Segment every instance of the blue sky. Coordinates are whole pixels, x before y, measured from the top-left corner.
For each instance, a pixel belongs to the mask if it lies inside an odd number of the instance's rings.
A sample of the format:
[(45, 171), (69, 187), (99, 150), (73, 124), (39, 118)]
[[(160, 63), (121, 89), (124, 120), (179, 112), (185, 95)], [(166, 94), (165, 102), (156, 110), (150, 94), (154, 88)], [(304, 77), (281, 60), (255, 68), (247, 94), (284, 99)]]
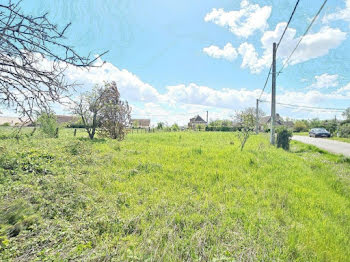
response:
[[(160, 121), (184, 123), (197, 112), (204, 116), (204, 111), (209, 110), (211, 118), (227, 118), (237, 110), (255, 105), (255, 101), (265, 81), (271, 61), (272, 42), (279, 39), (296, 1), (271, 0), (267, 1), (227, 0), (220, 1), (200, 0), (191, 1), (185, 0), (170, 1), (152, 0), (147, 1), (131, 0), (116, 0), (34, 1), (24, 0), (22, 5), (25, 12), (37, 15), (47, 11), (53, 21), (62, 26), (66, 23), (73, 22), (67, 34), (67, 41), (82, 54), (96, 54), (109, 49), (110, 52), (102, 58), (107, 62), (102, 68), (93, 69), (88, 72), (72, 68), (67, 71), (67, 79), (83, 83), (83, 87), (78, 89), (74, 96), (91, 89), (94, 84), (112, 80), (116, 81), (124, 99), (128, 100), (133, 107), (133, 117), (150, 117), (153, 123)], [(348, 77), (350, 52), (349, 38), (350, 18), (350, 0), (336, 0), (328, 2), (315, 24), (292, 59), (292, 63), (284, 71), (277, 80), (279, 102), (314, 106), (344, 108), (350, 106), (350, 77)], [(311, 1), (301, 0), (295, 16), (280, 47), (279, 53), (278, 68), (294, 46), (323, 1), (319, 0)], [(296, 118), (325, 118), (334, 117), (335, 112), (306, 111), (302, 110), (296, 111), (278, 106), (278, 112), (285, 117)], [(264, 99), (269, 100), (270, 83)], [(262, 106), (268, 114), (268, 104)], [(62, 113), (62, 109), (57, 108), (58, 113)]]

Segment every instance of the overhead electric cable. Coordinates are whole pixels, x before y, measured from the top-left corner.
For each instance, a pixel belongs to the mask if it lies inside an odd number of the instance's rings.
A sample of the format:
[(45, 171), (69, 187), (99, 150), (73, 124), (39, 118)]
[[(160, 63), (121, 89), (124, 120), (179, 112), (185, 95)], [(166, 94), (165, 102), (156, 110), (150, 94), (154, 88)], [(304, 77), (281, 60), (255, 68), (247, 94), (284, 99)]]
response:
[(258, 100), (260, 100), (263, 94), (266, 87), (271, 74), (272, 66), (271, 64), (270, 69), (268, 75), (263, 88)]
[[(281, 37), (277, 45), (277, 47), (276, 52), (278, 48), (288, 28), (294, 15), (297, 8), (299, 4), (300, 0), (297, 0), (297, 1), (292, 12), (287, 24)], [(269, 80), (272, 69), (272, 64), (271, 64), (268, 75), (265, 82), (264, 86), (258, 100), (260, 100), (262, 96), (267, 85), (268, 81)]]
[(295, 5), (291, 15), (287, 24), (281, 37), (277, 45), (277, 50), (287, 30), (292, 19), (299, 4), (300, 0), (297, 0), (296, 4)]
[(315, 16), (314, 17), (309, 25), (306, 30), (302, 37), (300, 39), (295, 47), (292, 52), (287, 59), (283, 64), (281, 69), (279, 71), (277, 75), (277, 78), (279, 75), (283, 70), (288, 63), (291, 58), (297, 49), (304, 38), (308, 33), (314, 23), (323, 9), (328, 0), (324, 0), (323, 4), (322, 5)]
[[(347, 109), (339, 108), (329, 108), (317, 107), (307, 106), (291, 104), (281, 103), (275, 103), (283, 106), (288, 106), (296, 108), (301, 108), (314, 109), (327, 110), (340, 111), (344, 111)], [(260, 102), (270, 103), (270, 101), (268, 101), (260, 100)]]

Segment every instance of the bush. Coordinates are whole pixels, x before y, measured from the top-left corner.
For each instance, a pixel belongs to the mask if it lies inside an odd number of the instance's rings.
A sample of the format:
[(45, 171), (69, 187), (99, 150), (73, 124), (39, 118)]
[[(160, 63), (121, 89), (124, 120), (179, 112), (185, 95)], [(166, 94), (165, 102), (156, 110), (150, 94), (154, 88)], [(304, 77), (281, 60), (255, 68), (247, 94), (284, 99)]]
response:
[(1, 125), (1, 126), (5, 127), (9, 127), (10, 125), (10, 123), (6, 122)]
[(308, 128), (305, 122), (303, 121), (296, 121), (294, 125), (294, 132), (307, 132), (308, 130)]
[(202, 124), (198, 124), (196, 127), (197, 130), (200, 131), (204, 131), (206, 127), (206, 125)]
[(171, 126), (171, 131), (178, 131), (181, 129), (179, 127), (176, 123)]
[(40, 126), (41, 131), (46, 135), (53, 138), (54, 137), (58, 137), (58, 131), (57, 133), (58, 127), (58, 126), (55, 115), (53, 114), (46, 113), (42, 113), (38, 118), (37, 121)]
[(350, 123), (346, 124), (344, 124), (339, 127), (338, 132), (339, 136), (345, 138), (350, 138)]
[(290, 139), (292, 136), (292, 132), (286, 128), (284, 127), (277, 129), (277, 146), (278, 148), (282, 148), (285, 150), (289, 150), (290, 144)]
[(80, 118), (74, 122), (68, 124), (67, 127), (68, 128), (84, 128), (86, 127), (81, 118)]
[(324, 128), (325, 128), (332, 134), (333, 134), (337, 131), (337, 127), (338, 125), (336, 120), (327, 120), (323, 122), (323, 124)]

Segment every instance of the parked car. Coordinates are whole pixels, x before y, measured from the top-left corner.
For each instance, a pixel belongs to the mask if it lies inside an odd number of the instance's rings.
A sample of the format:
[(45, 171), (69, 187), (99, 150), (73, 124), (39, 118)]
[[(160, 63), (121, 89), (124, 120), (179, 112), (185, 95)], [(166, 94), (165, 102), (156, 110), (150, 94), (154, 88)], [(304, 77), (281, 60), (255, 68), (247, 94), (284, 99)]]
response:
[(323, 128), (314, 128), (310, 130), (309, 135), (311, 137), (329, 137), (331, 136), (330, 132)]

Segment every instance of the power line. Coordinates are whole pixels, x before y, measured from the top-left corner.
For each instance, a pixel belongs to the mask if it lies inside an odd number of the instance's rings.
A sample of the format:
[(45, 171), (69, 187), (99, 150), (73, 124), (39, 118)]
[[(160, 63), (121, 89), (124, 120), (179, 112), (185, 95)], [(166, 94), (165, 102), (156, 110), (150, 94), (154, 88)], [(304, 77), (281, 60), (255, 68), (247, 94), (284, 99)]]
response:
[(285, 108), (293, 109), (298, 111), (303, 110), (301, 111), (316, 112), (330, 112), (337, 113), (341, 113), (344, 111), (336, 110), (316, 109), (312, 109), (300, 107), (293, 107), (286, 105), (279, 105)]
[(277, 50), (287, 30), (292, 19), (299, 4), (300, 0), (297, 0), (296, 4), (295, 5), (291, 15), (287, 24), (281, 37), (277, 45), (277, 49), (275, 50)]
[[(339, 108), (329, 108), (317, 107), (307, 106), (291, 104), (281, 103), (275, 103), (283, 106), (287, 106), (295, 108), (302, 108), (318, 110), (328, 110), (337, 111), (341, 112), (346, 110), (347, 109)], [(270, 101), (268, 101), (260, 100), (260, 102), (270, 103)]]
[[(281, 37), (277, 45), (276, 52), (278, 48), (288, 28), (294, 15), (299, 4), (300, 0), (297, 0), (297, 1), (291, 14), (287, 24)], [(262, 96), (267, 85), (268, 81), (269, 80), (272, 68), (272, 64), (271, 64), (268, 75), (265, 82), (264, 86), (258, 100), (260, 100)]]
[(293, 55), (299, 46), (301, 42), (308, 33), (314, 23), (323, 9), (328, 0), (324, 0), (323, 4), (322, 5), (315, 16), (314, 17), (311, 22), (307, 28), (305, 32), (298, 42), (291, 54), (290, 54), (288, 58), (284, 63), (282, 67), (279, 71), (277, 75), (277, 78), (279, 75), (283, 70), (288, 63), (290, 59)]
[(151, 117), (161, 117), (178, 116), (185, 116), (195, 114), (204, 113), (207, 111), (198, 111), (196, 112), (181, 113), (175, 114), (170, 114), (172, 113), (166, 114), (158, 114), (160, 115), (154, 114), (136, 114), (132, 116), (136, 117), (134, 116), (139, 116), (146, 117), (144, 116)]
[(263, 88), (258, 100), (260, 100), (262, 96), (267, 85), (268, 81), (269, 80), (272, 68), (272, 66), (271, 64), (268, 75)]

